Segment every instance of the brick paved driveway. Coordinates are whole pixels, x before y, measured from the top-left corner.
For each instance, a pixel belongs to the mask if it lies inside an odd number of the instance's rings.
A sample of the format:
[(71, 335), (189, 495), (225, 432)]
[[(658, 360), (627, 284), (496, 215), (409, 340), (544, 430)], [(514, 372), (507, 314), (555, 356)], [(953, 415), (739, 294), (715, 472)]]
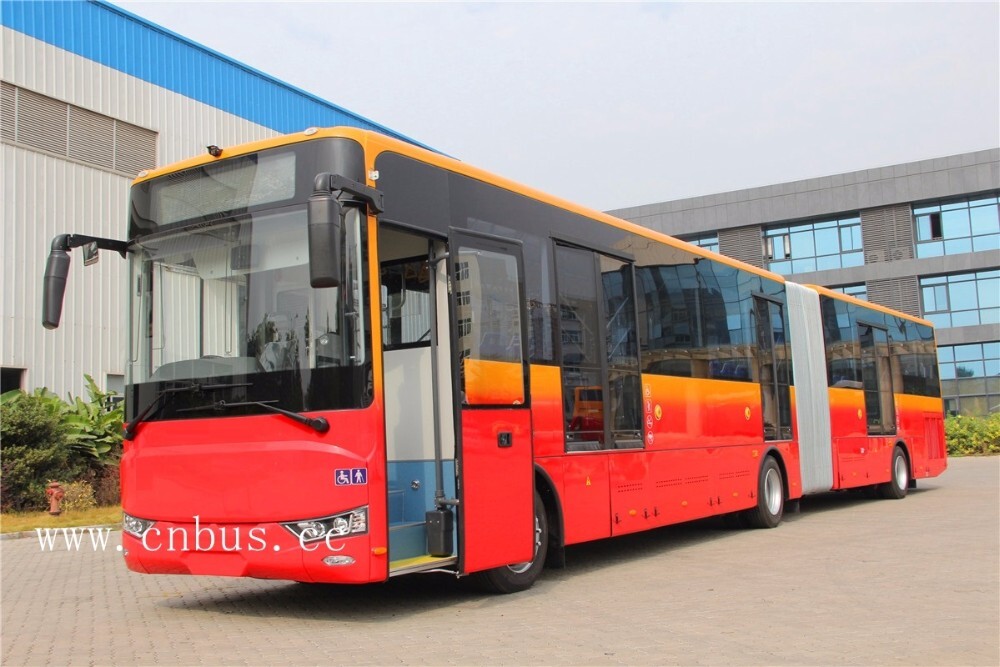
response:
[(714, 520), (571, 548), (567, 570), (548, 571), (531, 591), (513, 596), (484, 596), (443, 575), (423, 575), (357, 589), (235, 579), (137, 575), (126, 571), (116, 550), (117, 532), (107, 552), (42, 552), (36, 539), (0, 541), (2, 564), (2, 664), (508, 664), (737, 664), (741, 665), (884, 664), (999, 665), (1000, 657), (1000, 458), (952, 460), (945, 476), (925, 482), (904, 501), (873, 501), (847, 495), (830, 495), (804, 500), (802, 514), (790, 515), (778, 530), (730, 531)]

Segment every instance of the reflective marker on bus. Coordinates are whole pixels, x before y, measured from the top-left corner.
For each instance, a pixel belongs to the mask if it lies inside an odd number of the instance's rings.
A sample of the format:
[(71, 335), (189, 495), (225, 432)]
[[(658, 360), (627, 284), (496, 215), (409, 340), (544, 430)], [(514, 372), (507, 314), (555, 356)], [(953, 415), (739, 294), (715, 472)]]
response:
[(126, 241), (70, 235), (56, 237), (45, 275), (43, 324), (57, 327), (72, 247), (115, 250), (129, 261), (126, 441), (121, 465), (125, 563), (137, 572), (242, 576), (314, 582), (367, 583), (424, 570), (475, 576), (497, 593), (530, 588), (545, 566), (562, 567), (568, 545), (719, 515), (738, 525), (776, 528), (787, 504), (811, 493), (866, 487), (887, 498), (902, 498), (918, 479), (941, 475), (947, 464), (933, 327), (926, 321), (818, 287), (806, 286), (621, 220), (549, 196), (440, 155), (368, 131), (332, 127), (229, 148), (144, 174), (133, 184)]

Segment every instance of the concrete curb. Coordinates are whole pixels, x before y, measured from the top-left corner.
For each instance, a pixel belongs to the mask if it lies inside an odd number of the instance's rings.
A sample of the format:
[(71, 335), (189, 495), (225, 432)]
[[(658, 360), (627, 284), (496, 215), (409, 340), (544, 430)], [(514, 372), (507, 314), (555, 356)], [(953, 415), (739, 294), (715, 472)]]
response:
[[(113, 531), (120, 531), (122, 527), (120, 523), (111, 524), (88, 526), (60, 527), (50, 527), (49, 530), (59, 530), (63, 528), (71, 530), (83, 530), (81, 531), (110, 529)], [(25, 531), (6, 533), (0, 533), (0, 541), (8, 540), (29, 538), (38, 536), (34, 529), (29, 531)]]

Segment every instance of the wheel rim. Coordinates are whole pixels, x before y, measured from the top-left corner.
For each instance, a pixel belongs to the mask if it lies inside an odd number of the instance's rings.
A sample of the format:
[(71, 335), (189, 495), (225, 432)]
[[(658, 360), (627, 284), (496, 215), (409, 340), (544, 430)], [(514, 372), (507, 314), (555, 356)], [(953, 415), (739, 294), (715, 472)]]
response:
[(775, 468), (770, 468), (765, 475), (764, 486), (764, 492), (766, 505), (768, 510), (771, 515), (776, 515), (780, 512), (783, 498), (783, 491), (780, 476)]
[(894, 461), (894, 475), (896, 484), (898, 488), (902, 489), (906, 488), (908, 481), (908, 472), (906, 462), (904, 456), (901, 454), (897, 454)]
[(516, 574), (522, 574), (531, 568), (538, 553), (541, 543), (541, 534), (542, 536), (541, 524), (538, 516), (534, 516), (535, 522), (535, 540), (532, 560), (510, 565), (507, 566), (510, 571)]

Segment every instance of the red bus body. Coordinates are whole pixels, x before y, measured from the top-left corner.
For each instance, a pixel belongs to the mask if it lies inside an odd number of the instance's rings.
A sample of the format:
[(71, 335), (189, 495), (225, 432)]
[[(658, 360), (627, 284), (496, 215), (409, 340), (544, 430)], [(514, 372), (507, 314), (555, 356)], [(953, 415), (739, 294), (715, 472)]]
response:
[[(534, 581), (539, 550), (557, 565), (567, 545), (723, 514), (780, 519), (781, 506), (766, 507), (771, 480), (779, 479), (781, 503), (812, 493), (868, 486), (891, 490), (897, 450), (905, 456), (905, 487), (946, 468), (941, 396), (903, 393), (917, 381), (906, 363), (930, 375), (919, 391), (932, 394), (937, 372), (919, 365), (934, 349), (928, 323), (818, 288), (796, 287), (810, 303), (848, 304), (887, 331), (887, 369), (878, 388), (855, 386), (837, 386), (825, 375), (806, 384), (800, 375), (802, 327), (789, 312), (784, 279), (624, 222), (543, 195), (454, 161), (372, 133), (339, 128), (224, 150), (224, 157), (250, 155), (327, 137), (359, 144), (367, 187), (385, 189), (385, 214), (370, 203), (359, 227), (365, 259), (357, 285), (366, 285), (370, 398), (350, 408), (296, 410), (328, 421), (325, 432), (275, 413), (227, 414), (222, 390), (207, 388), (220, 414), (185, 413), (176, 405), (151, 412), (126, 444), (121, 466), (123, 510), (140, 521), (122, 535), (128, 569), (143, 573), (242, 576), (315, 582), (368, 583), (409, 572), (441, 568), (463, 575), (483, 572), (498, 591), (520, 590)], [(714, 263), (721, 282), (732, 270), (760, 285), (743, 306), (745, 332), (771, 307), (770, 359), (762, 356), (763, 342), (741, 341), (684, 348), (680, 335), (657, 343), (656, 298), (649, 275), (670, 276), (662, 259), (645, 259), (641, 244), (659, 247), (675, 275)], [(493, 209), (469, 217), (468, 229), (424, 221), (423, 202), (459, 202), (458, 184), (522, 206), (581, 221), (577, 235), (564, 235), (556, 221), (548, 234), (542, 222), (540, 256), (528, 231), (516, 236), (490, 221)], [(598, 300), (592, 315), (572, 291), (568, 262), (577, 260), (605, 293), (625, 294), (616, 302)], [(358, 510), (336, 529), (358, 531), (306, 542), (291, 530), (299, 523)], [(267, 335), (280, 342), (284, 325), (315, 317), (315, 304), (296, 307), (288, 292), (274, 292), (274, 302), (286, 313)], [(815, 418), (805, 403), (828, 406), (827, 445), (808, 444), (800, 432), (801, 420)], [(468, 350), (468, 330), (481, 325), (489, 288), (512, 304)], [(623, 324), (622, 350), (612, 349), (613, 304), (635, 307), (637, 325)], [(894, 432), (874, 435), (866, 406), (893, 404)], [(149, 174), (139, 184), (217, 160), (206, 157)], [(421, 180), (411, 209), (392, 208), (407, 196), (406, 173)], [(584, 320), (591, 315), (607, 325), (607, 339), (592, 336)], [(919, 343), (894, 350), (894, 340), (922, 326)], [(531, 277), (536, 270), (555, 277), (556, 288), (538, 287)], [(536, 305), (535, 292), (556, 289), (548, 311)], [(408, 322), (419, 320), (437, 333), (433, 344)], [(587, 371), (586, 346), (602, 351), (594, 371)], [(195, 256), (202, 281), (209, 273), (205, 253)], [(307, 324), (305, 342), (313, 359), (318, 345)], [(867, 358), (855, 354), (844, 366), (859, 369)], [(497, 274), (510, 276), (509, 288), (497, 287)], [(591, 439), (573, 438), (574, 431), (601, 433)], [(140, 410), (139, 397), (132, 394), (131, 417)], [(431, 522), (451, 524), (430, 536)], [(484, 274), (464, 296), (460, 287)], [(780, 475), (763, 477), (773, 461)], [(145, 381), (157, 378), (150, 361)], [(435, 190), (435, 178), (452, 184)]]

